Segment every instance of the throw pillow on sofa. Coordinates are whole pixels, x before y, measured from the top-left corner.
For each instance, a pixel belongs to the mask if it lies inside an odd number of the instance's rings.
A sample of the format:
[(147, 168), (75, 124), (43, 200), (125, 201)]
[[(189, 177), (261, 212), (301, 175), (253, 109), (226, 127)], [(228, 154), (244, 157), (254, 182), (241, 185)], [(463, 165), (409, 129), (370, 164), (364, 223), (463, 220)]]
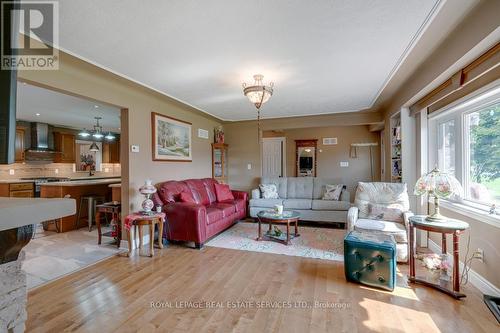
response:
[(181, 202), (192, 203), (197, 203), (196, 201), (191, 194), (186, 192), (182, 192), (181, 194), (180, 192), (180, 196), (179, 198)]
[(325, 200), (330, 200), (339, 201), (344, 185), (340, 184), (336, 185), (325, 185), (325, 194), (324, 194), (322, 199)]
[(267, 199), (278, 199), (279, 197), (277, 187), (275, 184), (260, 184), (259, 187), (262, 194), (262, 198)]
[(404, 223), (403, 214), (404, 211), (402, 206), (398, 204), (385, 205), (381, 204), (376, 204), (368, 203), (368, 218), (372, 219), (389, 221), (401, 223)]
[(214, 184), (215, 186), (215, 190), (216, 194), (217, 202), (222, 202), (227, 201), (234, 200), (234, 197), (230, 189), (229, 185), (221, 184)]

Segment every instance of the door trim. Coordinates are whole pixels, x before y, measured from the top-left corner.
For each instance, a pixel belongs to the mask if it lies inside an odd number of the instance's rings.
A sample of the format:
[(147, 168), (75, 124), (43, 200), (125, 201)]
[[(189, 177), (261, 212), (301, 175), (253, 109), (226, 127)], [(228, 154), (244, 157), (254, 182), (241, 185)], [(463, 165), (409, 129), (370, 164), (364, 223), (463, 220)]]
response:
[(286, 137), (270, 137), (266, 138), (262, 138), (261, 145), (262, 148), (260, 157), (261, 159), (261, 178), (264, 169), (263, 166), (264, 157), (263, 159), (264, 150), (263, 147), (264, 140), (269, 141), (277, 141), (281, 142), (282, 152), (282, 162), (281, 160), (282, 168), (282, 176), (280, 177), (286, 177), (287, 174), (286, 171), (287, 160), (286, 155)]

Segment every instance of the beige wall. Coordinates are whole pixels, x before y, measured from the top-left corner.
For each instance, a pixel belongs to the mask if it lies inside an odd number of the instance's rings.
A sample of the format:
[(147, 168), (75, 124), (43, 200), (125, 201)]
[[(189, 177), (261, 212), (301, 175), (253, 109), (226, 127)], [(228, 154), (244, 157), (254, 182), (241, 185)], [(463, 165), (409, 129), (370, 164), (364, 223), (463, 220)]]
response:
[[(379, 142), (379, 133), (368, 131), (368, 124), (380, 121), (380, 113), (372, 113), (348, 114), (341, 114), (317, 117), (311, 117), (306, 119), (302, 117), (282, 119), (262, 120), (261, 127), (268, 136), (287, 136), (287, 176), (294, 176), (295, 139), (318, 139), (320, 142), (323, 137), (337, 137), (340, 143), (335, 146), (323, 146), (319, 141), (319, 148), (324, 151), (318, 154), (318, 176), (325, 177), (339, 178), (339, 181), (348, 185), (351, 191), (357, 182), (363, 180), (370, 180), (370, 168), (367, 148), (359, 150), (357, 159), (349, 159), (349, 148), (351, 143), (358, 142)], [(224, 125), (226, 141), (229, 145), (229, 184), (234, 188), (239, 190), (248, 191), (258, 186), (261, 173), (261, 152), (258, 143), (257, 123), (253, 121), (227, 123)], [(374, 173), (378, 178), (380, 174), (380, 147), (375, 147), (374, 152)], [(350, 168), (340, 168), (338, 163), (342, 160), (349, 161)], [(317, 126), (324, 123), (336, 125), (325, 127)], [(251, 170), (247, 169), (248, 163), (252, 166)], [(299, 128), (304, 123), (306, 128)], [(274, 135), (271, 130), (278, 130)]]
[[(34, 84), (117, 106), (129, 110), (122, 112), (122, 174), (124, 181), (122, 189), (123, 198), (129, 198), (129, 204), (124, 203), (124, 209), (138, 210), (142, 197), (137, 190), (143, 183), (145, 179), (149, 178), (156, 182), (172, 179), (211, 177), (211, 142), (213, 142), (213, 129), (222, 123), (216, 119), (179, 102), (129, 81), (61, 52), (60, 57), (60, 69), (56, 71), (19, 71), (19, 79)], [(192, 125), (193, 162), (153, 162), (151, 147), (151, 111), (153, 111), (193, 123)], [(209, 139), (201, 139), (197, 137), (198, 127), (208, 130), (210, 134)], [(140, 153), (129, 153), (131, 144), (140, 146)]]
[[(296, 151), (295, 140), (314, 139), (318, 139), (317, 168), (317, 177), (331, 178), (336, 180), (340, 184), (346, 184), (353, 200), (355, 186), (360, 181), (371, 181), (369, 148), (358, 148), (356, 159), (349, 156), (350, 144), (355, 143), (375, 142), (379, 144), (379, 132), (369, 132), (367, 125), (359, 125), (355, 126), (339, 126), (310, 128), (285, 130), (277, 133), (264, 133), (263, 137), (276, 136), (286, 137), (286, 176), (295, 176), (296, 166)], [(373, 159), (373, 163), (375, 180), (380, 180), (380, 146), (372, 147)], [(327, 137), (336, 137), (338, 141), (338, 145), (322, 145), (322, 139)], [(345, 161), (349, 162), (349, 168), (340, 168), (339, 161)]]

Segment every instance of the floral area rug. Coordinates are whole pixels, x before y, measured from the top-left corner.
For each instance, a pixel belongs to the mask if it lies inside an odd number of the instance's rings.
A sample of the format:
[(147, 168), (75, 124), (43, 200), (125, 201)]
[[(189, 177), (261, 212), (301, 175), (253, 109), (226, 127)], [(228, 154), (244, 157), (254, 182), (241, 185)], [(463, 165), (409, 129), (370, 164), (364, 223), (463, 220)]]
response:
[[(239, 222), (229, 229), (214, 238), (204, 245), (208, 246), (249, 251), (269, 253), (312, 258), (340, 261), (344, 261), (343, 252), (343, 239), (345, 235), (345, 230), (299, 226), (299, 237), (292, 239), (288, 246), (275, 241), (265, 240), (257, 241), (258, 231), (258, 223)], [(268, 229), (268, 225), (264, 223), (262, 227), (263, 235)], [(286, 226), (279, 226), (280, 230), (286, 232)]]

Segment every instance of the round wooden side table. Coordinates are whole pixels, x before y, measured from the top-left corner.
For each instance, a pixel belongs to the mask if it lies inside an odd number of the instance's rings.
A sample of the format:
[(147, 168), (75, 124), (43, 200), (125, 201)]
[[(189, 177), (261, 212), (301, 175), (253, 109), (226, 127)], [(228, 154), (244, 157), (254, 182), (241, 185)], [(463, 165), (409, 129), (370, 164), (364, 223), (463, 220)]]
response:
[[(409, 258), (410, 268), (409, 282), (422, 284), (433, 288), (443, 292), (457, 299), (465, 297), (467, 296), (460, 292), (459, 259), (459, 236), (461, 233), (469, 228), (469, 224), (463, 221), (452, 219), (447, 219), (443, 221), (430, 221), (426, 220), (426, 216), (420, 215), (416, 215), (409, 218), (409, 238), (410, 254)], [(453, 234), (453, 264), (452, 285), (452, 289), (451, 289), (444, 285), (430, 282), (422, 278), (417, 278), (415, 271), (416, 243), (415, 230), (418, 229), (432, 232), (441, 233), (442, 235), (442, 253), (447, 254), (446, 238), (447, 234)]]
[(143, 234), (142, 227), (146, 225), (149, 226), (150, 240), (150, 251), (149, 255), (151, 258), (154, 254), (154, 237), (155, 225), (158, 225), (158, 245), (161, 250), (163, 247), (163, 223), (165, 220), (165, 213), (155, 213), (151, 215), (146, 215), (139, 213), (134, 213), (127, 216), (125, 220), (125, 227), (127, 234), (128, 245), (129, 249), (128, 256), (130, 256), (132, 252), (132, 242), (130, 230), (134, 226), (134, 239), (138, 234), (139, 238), (139, 252), (143, 246)]

